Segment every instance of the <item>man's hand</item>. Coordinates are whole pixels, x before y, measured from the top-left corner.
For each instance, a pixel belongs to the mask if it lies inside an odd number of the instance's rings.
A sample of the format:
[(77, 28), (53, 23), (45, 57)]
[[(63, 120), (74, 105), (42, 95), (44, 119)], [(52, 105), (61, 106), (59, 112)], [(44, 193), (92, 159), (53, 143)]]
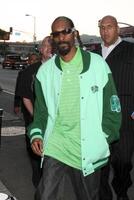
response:
[(38, 156), (42, 156), (43, 150), (43, 141), (40, 139), (34, 139), (32, 142), (31, 147), (34, 153), (38, 155)]

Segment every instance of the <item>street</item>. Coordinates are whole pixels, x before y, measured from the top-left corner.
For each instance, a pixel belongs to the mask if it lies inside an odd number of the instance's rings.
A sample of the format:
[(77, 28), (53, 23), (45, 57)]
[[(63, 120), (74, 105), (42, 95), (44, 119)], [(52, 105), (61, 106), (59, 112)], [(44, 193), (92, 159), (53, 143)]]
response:
[(18, 70), (4, 69), (3, 70), (0, 64), (0, 85), (2, 88), (2, 89), (7, 91), (8, 92), (14, 93), (16, 81), (17, 73), (18, 75)]
[[(16, 78), (18, 71), (0, 69), (0, 85), (4, 91), (0, 93), (0, 106), (4, 111), (2, 119), (2, 132), (0, 152), (0, 183), (1, 189), (0, 187), (0, 192), (4, 192), (8, 194), (11, 194), (17, 198), (17, 200), (33, 200), (34, 198), (34, 192), (35, 190), (32, 184), (31, 175), (32, 177), (32, 171), (29, 158), (26, 150), (25, 139), (25, 134), (24, 123), (22, 117), (22, 115), (16, 116), (13, 111), (14, 91), (15, 86)], [(5, 188), (7, 188), (6, 192)]]

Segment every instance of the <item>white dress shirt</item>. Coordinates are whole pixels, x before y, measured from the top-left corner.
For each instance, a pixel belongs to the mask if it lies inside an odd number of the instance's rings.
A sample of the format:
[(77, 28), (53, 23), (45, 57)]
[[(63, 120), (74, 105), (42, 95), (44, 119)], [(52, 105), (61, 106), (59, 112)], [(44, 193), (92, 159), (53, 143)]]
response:
[(105, 60), (110, 53), (122, 40), (119, 36), (115, 43), (107, 47), (103, 44), (105, 43), (102, 43), (101, 47), (102, 45), (102, 55)]

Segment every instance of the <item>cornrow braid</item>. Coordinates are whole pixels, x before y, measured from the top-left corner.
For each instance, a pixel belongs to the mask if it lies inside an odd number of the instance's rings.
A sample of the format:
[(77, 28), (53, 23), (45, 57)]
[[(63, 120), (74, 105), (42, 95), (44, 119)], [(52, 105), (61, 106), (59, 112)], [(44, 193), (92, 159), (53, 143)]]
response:
[(56, 18), (53, 22), (51, 27), (53, 27), (54, 23), (59, 20), (62, 20), (68, 22), (71, 28), (74, 28), (74, 24), (72, 20), (69, 18), (64, 16), (60, 16)]
[(82, 43), (79, 33), (78, 29), (77, 31), (76, 29), (77, 33), (77, 40), (79, 44), (79, 47), (82, 48), (84, 47), (83, 43)]

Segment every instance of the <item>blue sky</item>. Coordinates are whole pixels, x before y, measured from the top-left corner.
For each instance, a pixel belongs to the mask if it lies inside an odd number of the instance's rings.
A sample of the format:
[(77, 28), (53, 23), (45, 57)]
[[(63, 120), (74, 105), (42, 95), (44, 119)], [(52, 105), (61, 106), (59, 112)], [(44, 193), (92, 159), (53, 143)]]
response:
[[(33, 17), (26, 17), (25, 14), (29, 14), (36, 17), (36, 31), (37, 39), (40, 40), (42, 39), (51, 32), (51, 24), (54, 19), (59, 16), (62, 15), (70, 17), (73, 20), (77, 30), (79, 30), (80, 34), (99, 35), (97, 24), (98, 20), (102, 18), (103, 16), (108, 15), (112, 15), (116, 17), (118, 21), (128, 23), (134, 25), (134, 16), (133, 12), (134, 2), (133, 0), (121, 1), (123, 0), (92, 0), (94, 1), (86, 0), (79, 1), (77, 0), (69, 0), (65, 1), (61, 0), (25, 0), (21, 1), (17, 0), (7, 0), (5, 1), (1, 1), (1, 10), (0, 15), (1, 23), (0, 28), (5, 29), (7, 32), (9, 29), (9, 27), (13, 27), (14, 31), (14, 35), (12, 36), (12, 40), (16, 41), (20, 41), (24, 40), (29, 41), (33, 39), (34, 25), (33, 21)], [(20, 31), (20, 34), (16, 35), (15, 33)]]

